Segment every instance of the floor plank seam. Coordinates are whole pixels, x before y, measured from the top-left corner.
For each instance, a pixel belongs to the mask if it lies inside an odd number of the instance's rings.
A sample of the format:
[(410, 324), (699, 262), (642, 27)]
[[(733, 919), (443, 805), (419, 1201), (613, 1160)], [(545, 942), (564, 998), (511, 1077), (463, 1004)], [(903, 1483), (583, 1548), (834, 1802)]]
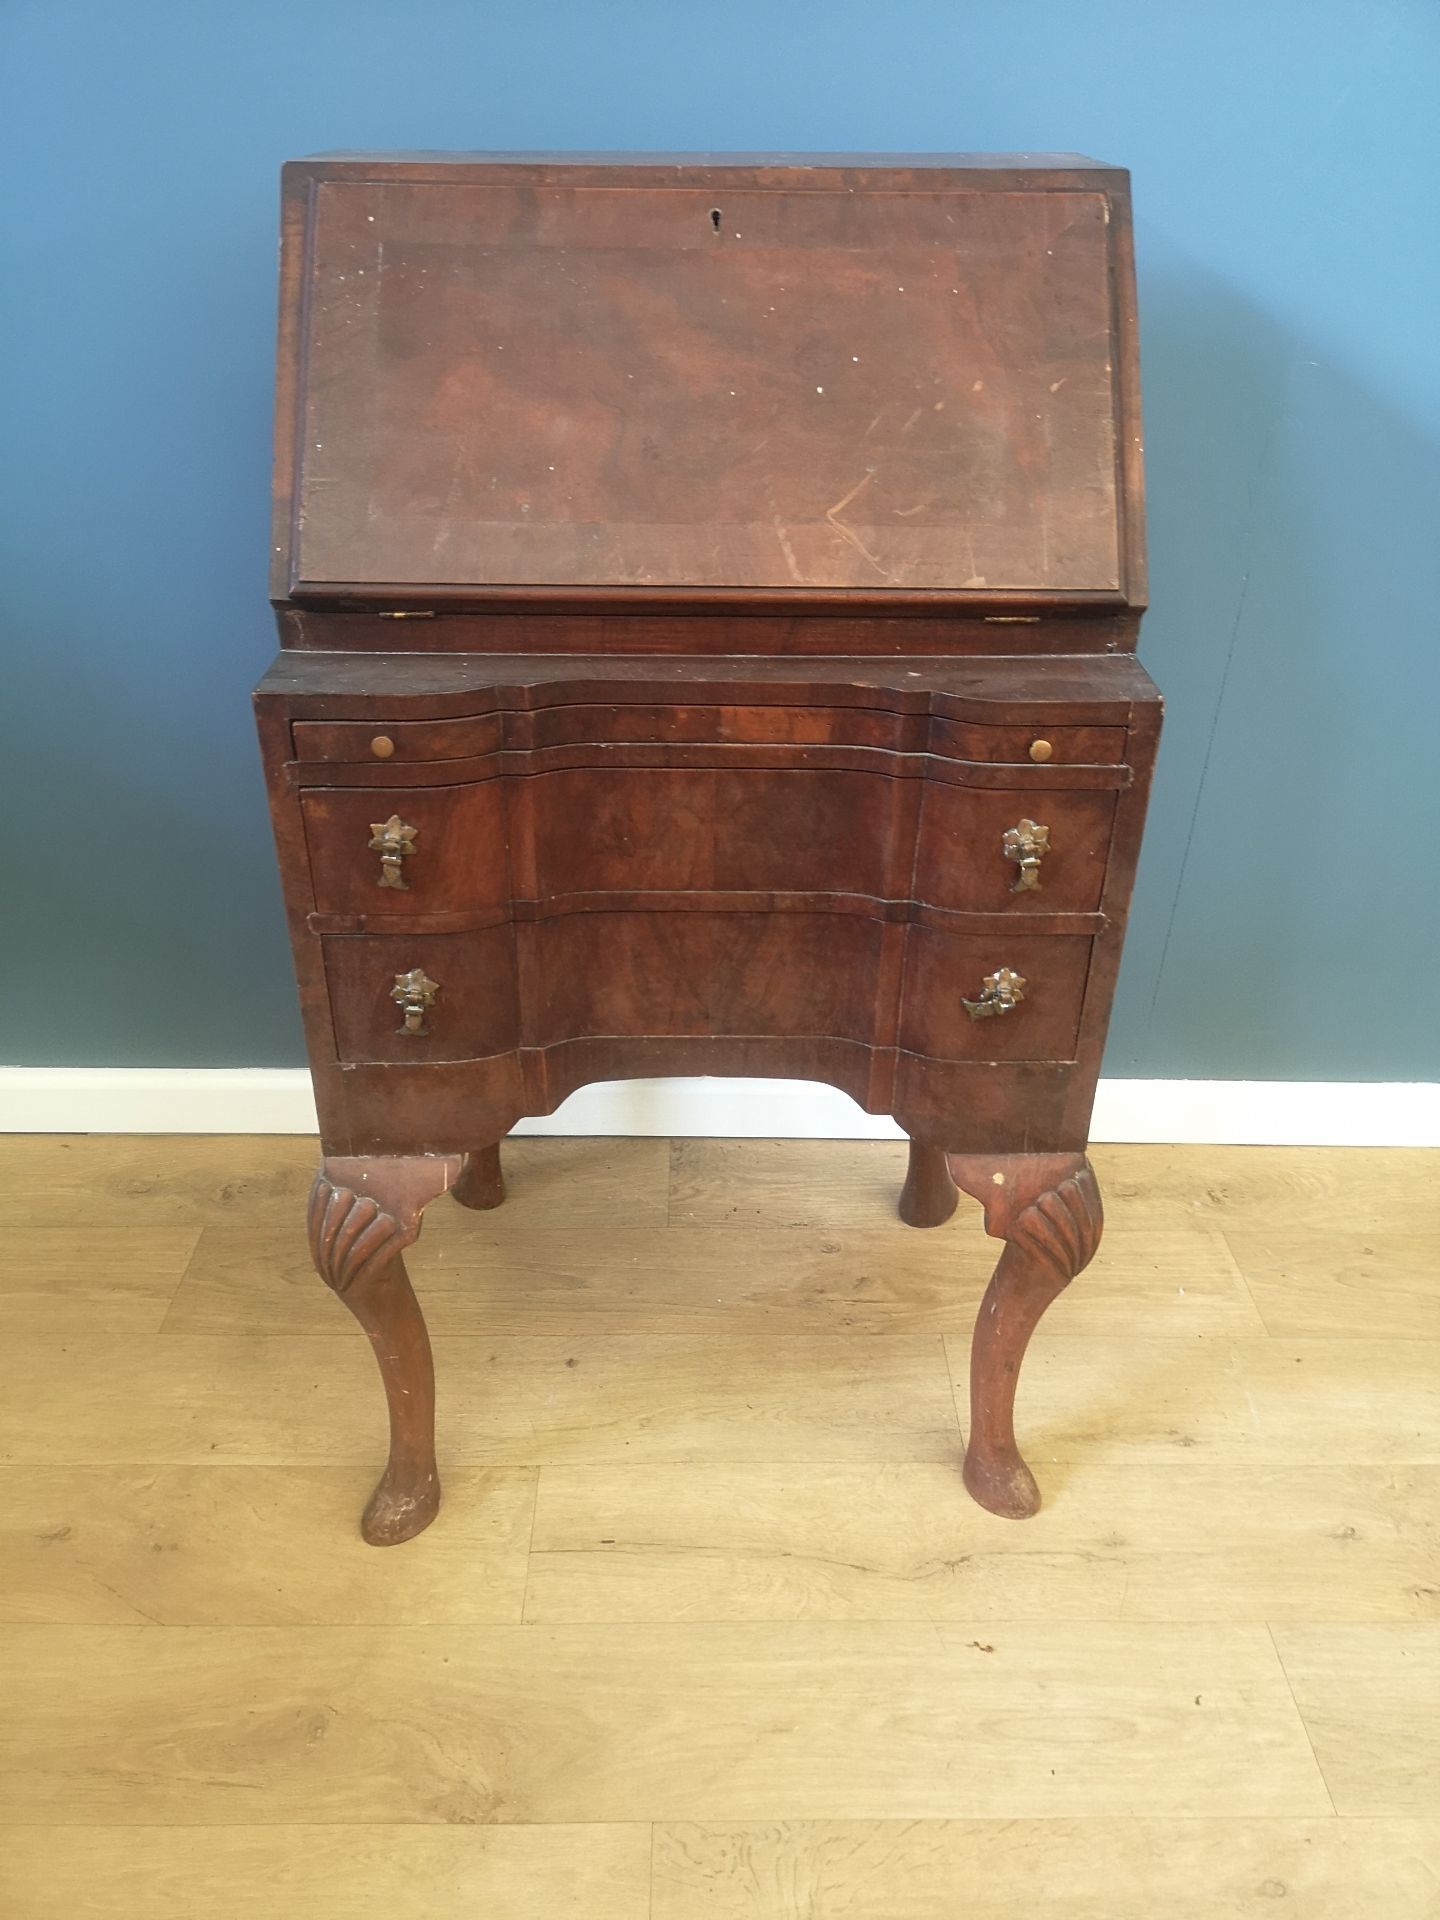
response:
[(1320, 1760), (1308, 1722), (1295, 1694), (1294, 1687), (1276, 1638), (1273, 1624), (1267, 1621), (1266, 1628), (1276, 1659), (1290, 1695), (1298, 1719), (1307, 1741), (1317, 1773), (1325, 1792), (1333, 1813), (1337, 1818), (1341, 1817), (1326, 1772)]
[(544, 1468), (538, 1465), (534, 1469), (534, 1480), (532, 1488), (530, 1518), (525, 1557), (525, 1574), (522, 1590), (519, 1617), (519, 1624), (528, 1625), (528, 1610), (534, 1551), (534, 1541)]
[(1247, 1271), (1231, 1243), (1230, 1233), (1223, 1225), (1218, 1228), (1220, 1237), (1233, 1264), (1265, 1336), (1271, 1338), (1278, 1338), (1256, 1296)]

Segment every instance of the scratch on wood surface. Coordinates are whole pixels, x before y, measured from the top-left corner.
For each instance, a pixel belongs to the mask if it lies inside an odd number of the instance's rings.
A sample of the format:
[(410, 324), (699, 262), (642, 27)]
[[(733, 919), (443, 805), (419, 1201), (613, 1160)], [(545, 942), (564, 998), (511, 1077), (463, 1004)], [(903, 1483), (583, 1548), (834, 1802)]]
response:
[(776, 534), (787, 564), (791, 577), (798, 583), (803, 583), (803, 576), (799, 568), (784, 525), (778, 513), (773, 518)]
[(852, 489), (833, 505), (825, 509), (826, 517), (837, 533), (857, 550), (882, 578), (888, 581), (894, 577), (884, 568), (856, 533), (838, 517), (875, 477), (876, 469), (870, 466), (864, 473)]
[(464, 482), (471, 474), (477, 434), (477, 422), (466, 420), (453, 448), (452, 468), (444, 499), (437, 515), (437, 528), (433, 540), (432, 551), (438, 557), (446, 547), (454, 531), (454, 507)]
[(854, 486), (841, 499), (825, 510), (827, 518), (834, 523), (837, 515), (853, 502), (868, 484), (874, 479), (876, 468), (868, 467)]

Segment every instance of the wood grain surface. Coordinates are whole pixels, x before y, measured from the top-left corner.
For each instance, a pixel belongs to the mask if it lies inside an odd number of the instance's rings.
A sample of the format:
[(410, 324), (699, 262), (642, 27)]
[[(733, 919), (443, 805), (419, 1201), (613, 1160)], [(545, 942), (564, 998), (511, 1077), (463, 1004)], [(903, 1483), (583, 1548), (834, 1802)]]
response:
[(1126, 175), (1023, 160), (1013, 170), (812, 165), (798, 184), (792, 171), (689, 164), (657, 172), (578, 164), (544, 175), (515, 161), (416, 168), (392, 156), (381, 179), (368, 160), (296, 162), (286, 167), (287, 225), (276, 492), (296, 508), (275, 584), (283, 592), (467, 588), (501, 599), (529, 589), (617, 596), (738, 591), (805, 604), (816, 595), (921, 593), (981, 601), (1006, 592), (1125, 601), (1126, 578), (1124, 456), (1133, 437), (1134, 340)]

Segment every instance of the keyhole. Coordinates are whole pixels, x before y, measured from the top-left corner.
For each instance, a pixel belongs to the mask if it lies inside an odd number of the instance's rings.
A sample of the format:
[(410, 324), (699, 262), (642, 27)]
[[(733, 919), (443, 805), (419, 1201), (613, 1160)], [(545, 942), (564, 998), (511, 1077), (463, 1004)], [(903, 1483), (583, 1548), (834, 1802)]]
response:
[(710, 211), (710, 219), (713, 229), (717, 234), (721, 231), (722, 219), (722, 210), (715, 208)]

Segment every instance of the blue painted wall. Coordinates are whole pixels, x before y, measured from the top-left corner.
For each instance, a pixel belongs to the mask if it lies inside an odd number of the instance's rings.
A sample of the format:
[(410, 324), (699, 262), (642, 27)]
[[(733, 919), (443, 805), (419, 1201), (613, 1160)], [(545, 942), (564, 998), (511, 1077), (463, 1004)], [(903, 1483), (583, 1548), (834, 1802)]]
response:
[(1072, 149), (1127, 163), (1135, 173), (1151, 497), (1153, 603), (1142, 654), (1169, 696), (1171, 716), (1109, 1058), (1112, 1074), (1323, 1078), (1440, 1078), (1440, 888), (1436, 884), (1440, 483), (1440, 10), (1432, 0), (1210, 0), (1200, 6), (1133, 0), (688, 5), (682, 0), (490, 6), (453, 0), (9, 0), (0, 11), (0, 139), (4, 152), (0, 618), (5, 658), (5, 828), (0, 843), (0, 1060), (57, 1064), (288, 1064), (303, 1058), (246, 696), (273, 649), (264, 587), (277, 171), (283, 157), (327, 148)]

